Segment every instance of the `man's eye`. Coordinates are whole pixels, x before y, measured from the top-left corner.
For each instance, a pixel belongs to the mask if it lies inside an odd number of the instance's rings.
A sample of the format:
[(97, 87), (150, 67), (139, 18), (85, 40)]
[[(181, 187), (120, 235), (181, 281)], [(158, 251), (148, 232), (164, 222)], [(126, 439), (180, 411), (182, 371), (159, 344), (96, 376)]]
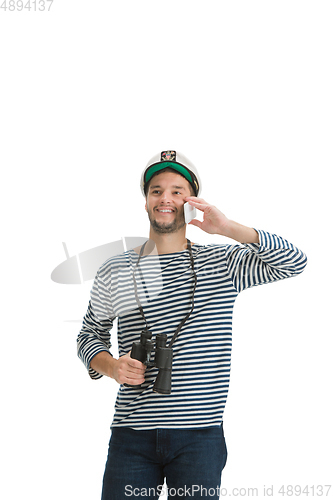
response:
[[(153, 189), (152, 194), (157, 194), (161, 192), (158, 190), (154, 190)], [(181, 194), (181, 192), (177, 191), (175, 192), (173, 193), (175, 194)]]

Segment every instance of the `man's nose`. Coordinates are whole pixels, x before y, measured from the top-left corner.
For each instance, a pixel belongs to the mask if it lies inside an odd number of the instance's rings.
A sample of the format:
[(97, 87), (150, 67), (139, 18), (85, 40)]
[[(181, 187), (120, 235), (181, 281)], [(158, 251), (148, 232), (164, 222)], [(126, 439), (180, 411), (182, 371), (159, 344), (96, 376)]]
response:
[(171, 193), (170, 193), (166, 191), (164, 191), (161, 196), (161, 201), (166, 202), (164, 203), (171, 202), (172, 198), (172, 197)]

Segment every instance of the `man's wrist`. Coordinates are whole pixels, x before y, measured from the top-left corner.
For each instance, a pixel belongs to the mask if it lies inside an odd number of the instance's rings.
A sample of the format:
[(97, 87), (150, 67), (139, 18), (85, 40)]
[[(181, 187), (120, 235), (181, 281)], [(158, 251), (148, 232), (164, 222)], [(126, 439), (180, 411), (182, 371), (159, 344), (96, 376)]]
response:
[(101, 374), (109, 377), (114, 379), (114, 370), (117, 360), (113, 357), (109, 351), (101, 351), (93, 357), (90, 363), (90, 368), (91, 368)]
[(220, 234), (235, 240), (241, 243), (255, 243), (260, 244), (259, 236), (258, 232), (253, 228), (242, 225), (232, 220), (228, 220), (228, 222), (219, 234)]

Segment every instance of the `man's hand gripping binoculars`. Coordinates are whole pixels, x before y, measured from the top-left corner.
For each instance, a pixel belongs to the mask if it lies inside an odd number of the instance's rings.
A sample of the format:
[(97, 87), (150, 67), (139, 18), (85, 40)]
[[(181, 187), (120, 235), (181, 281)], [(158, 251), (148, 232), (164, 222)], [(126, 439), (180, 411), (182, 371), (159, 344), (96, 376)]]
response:
[[(146, 329), (141, 333), (140, 342), (133, 342), (131, 353), (130, 355), (132, 359), (136, 359), (138, 360), (148, 367), (156, 366), (159, 370), (153, 389), (155, 392), (163, 394), (171, 394), (172, 363), (173, 355), (171, 347), (166, 347), (167, 335), (165, 334), (156, 334), (156, 340), (155, 357), (154, 362), (151, 361), (151, 357), (154, 345), (151, 339), (153, 334), (148, 330)], [(134, 387), (139, 387), (140, 386), (132, 386)]]

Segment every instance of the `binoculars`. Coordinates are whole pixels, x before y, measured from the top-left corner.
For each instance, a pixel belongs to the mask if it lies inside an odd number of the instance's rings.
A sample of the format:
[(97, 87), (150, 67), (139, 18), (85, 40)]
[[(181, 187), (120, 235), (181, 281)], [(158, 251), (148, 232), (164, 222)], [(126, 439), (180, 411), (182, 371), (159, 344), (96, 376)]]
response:
[(154, 345), (151, 339), (153, 334), (147, 329), (141, 333), (140, 342), (133, 342), (130, 358), (137, 359), (147, 366), (155, 366), (160, 369), (153, 387), (154, 392), (165, 394), (171, 394), (172, 363), (173, 355), (172, 348), (166, 347), (167, 335), (165, 334), (157, 334), (156, 339), (155, 358), (153, 363), (151, 360), (151, 356)]

